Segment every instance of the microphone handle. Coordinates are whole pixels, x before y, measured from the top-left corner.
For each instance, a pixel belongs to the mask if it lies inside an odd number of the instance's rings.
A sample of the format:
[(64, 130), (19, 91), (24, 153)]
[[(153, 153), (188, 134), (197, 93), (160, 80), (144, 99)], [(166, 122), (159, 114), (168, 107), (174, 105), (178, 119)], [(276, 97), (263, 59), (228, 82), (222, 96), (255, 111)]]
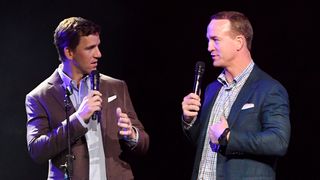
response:
[(92, 115), (92, 120), (97, 120), (98, 118), (98, 112), (97, 111), (93, 113), (95, 114)]
[[(99, 90), (99, 84), (100, 78), (99, 71), (95, 70), (90, 73), (91, 87), (92, 90)], [(98, 120), (99, 116), (99, 112), (97, 111), (95, 112), (94, 112), (91, 118), (93, 119), (91, 120)]]
[(201, 61), (199, 61), (196, 63), (195, 72), (195, 77), (194, 81), (193, 92), (198, 95), (200, 95), (202, 79), (203, 74), (205, 70), (205, 63)]
[(200, 86), (201, 82), (200, 75), (198, 74), (196, 74), (195, 79), (194, 85), (193, 92), (198, 95), (200, 94)]

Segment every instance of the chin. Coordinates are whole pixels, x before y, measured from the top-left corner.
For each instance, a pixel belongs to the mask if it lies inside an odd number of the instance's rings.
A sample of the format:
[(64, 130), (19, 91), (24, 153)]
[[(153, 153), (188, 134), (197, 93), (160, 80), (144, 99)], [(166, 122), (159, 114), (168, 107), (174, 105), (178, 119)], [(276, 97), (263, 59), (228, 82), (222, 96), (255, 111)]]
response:
[(214, 67), (220, 67), (221, 66), (220, 63), (216, 62), (218, 61), (213, 61), (213, 63), (212, 63)]
[(90, 72), (94, 70), (97, 70), (97, 67), (92, 67), (91, 69), (90, 67)]

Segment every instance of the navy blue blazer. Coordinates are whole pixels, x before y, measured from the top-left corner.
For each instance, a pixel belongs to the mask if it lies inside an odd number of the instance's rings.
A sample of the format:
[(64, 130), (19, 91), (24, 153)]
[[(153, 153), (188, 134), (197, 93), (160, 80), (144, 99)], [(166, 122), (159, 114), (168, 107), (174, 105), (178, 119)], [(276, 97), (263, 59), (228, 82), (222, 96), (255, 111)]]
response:
[[(290, 138), (290, 133), (291, 129), (289, 115), (289, 103), (287, 91), (280, 83), (264, 72), (255, 65), (252, 71), (240, 92), (232, 107), (227, 121), (231, 130), (229, 141), (225, 153), (218, 153), (217, 166), (217, 179), (261, 179), (275, 179), (276, 175), (275, 171), (277, 159), (285, 154), (287, 150)], [(210, 113), (219, 91), (222, 85), (217, 81), (213, 81), (206, 89), (204, 96), (204, 101), (197, 120), (191, 128), (185, 131), (187, 136), (197, 147), (192, 179), (197, 178), (202, 151), (204, 146), (206, 131), (210, 117)]]

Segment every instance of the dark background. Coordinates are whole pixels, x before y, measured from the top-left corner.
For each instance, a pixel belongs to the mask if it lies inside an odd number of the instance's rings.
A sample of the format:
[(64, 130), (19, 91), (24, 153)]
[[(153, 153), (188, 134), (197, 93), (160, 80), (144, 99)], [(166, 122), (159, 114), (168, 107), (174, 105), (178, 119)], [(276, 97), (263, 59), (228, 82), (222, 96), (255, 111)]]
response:
[(195, 63), (200, 60), (206, 62), (206, 69), (203, 86), (216, 78), (221, 71), (212, 67), (210, 57), (207, 51), (206, 29), (210, 15), (221, 10), (236, 10), (244, 12), (252, 22), (254, 30), (253, 49), (252, 55), (256, 64), (280, 81), (287, 88), (290, 98), (291, 110), (292, 135), (288, 153), (279, 162), (277, 179), (319, 179), (320, 177), (316, 164), (319, 160), (319, 148), (316, 128), (319, 120), (315, 115), (318, 109), (319, 93), (319, 77), (316, 73), (318, 43), (315, 25), (320, 22), (316, 17), (315, 5), (304, 0), (270, 1), (229, 0), (219, 1), (186, 1), (182, 0), (162, 1), (123, 0), (85, 1), (74, 0), (64, 1), (60, 0), (34, 1), (2, 0), (0, 4), (0, 46), (1, 100), (0, 107), (1, 127), (0, 136), (1, 140), (0, 153), (0, 179), (45, 179), (47, 174), (47, 164), (37, 165), (28, 157), (26, 141), (26, 119), (24, 103), (25, 95), (52, 73), (59, 63), (53, 40), (53, 31), (61, 20), (70, 16), (81, 16), (94, 21), (102, 26), (101, 43), (102, 58), (99, 63), (100, 72), (126, 81), (137, 113), (149, 134), (151, 142), (149, 154), (134, 163), (135, 179), (190, 179), (192, 169), (194, 153), (191, 147), (183, 137), (180, 125), (181, 107), (182, 98), (192, 90)]

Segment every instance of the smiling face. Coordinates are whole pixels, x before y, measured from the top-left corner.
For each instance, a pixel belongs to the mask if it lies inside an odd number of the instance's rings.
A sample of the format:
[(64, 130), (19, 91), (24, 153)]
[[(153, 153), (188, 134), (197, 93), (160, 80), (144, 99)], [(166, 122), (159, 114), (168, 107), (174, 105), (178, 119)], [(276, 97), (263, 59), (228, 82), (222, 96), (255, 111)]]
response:
[(82, 77), (87, 74), (90, 74), (91, 70), (97, 70), (98, 60), (102, 56), (100, 50), (99, 51), (100, 38), (98, 32), (97, 34), (93, 34), (86, 36), (81, 36), (80, 39), (79, 43), (76, 47), (76, 48), (72, 50), (68, 48), (65, 48), (65, 52), (67, 59), (68, 59), (66, 63), (69, 63), (69, 69), (71, 72), (73, 78), (78, 77)]
[(230, 29), (231, 29), (231, 25), (229, 20), (225, 19), (213, 19), (210, 23), (207, 28), (208, 50), (210, 53), (213, 61), (213, 65), (216, 67), (220, 67), (225, 68), (229, 66), (231, 66), (232, 62), (236, 55), (238, 44), (235, 37), (232, 33)]

